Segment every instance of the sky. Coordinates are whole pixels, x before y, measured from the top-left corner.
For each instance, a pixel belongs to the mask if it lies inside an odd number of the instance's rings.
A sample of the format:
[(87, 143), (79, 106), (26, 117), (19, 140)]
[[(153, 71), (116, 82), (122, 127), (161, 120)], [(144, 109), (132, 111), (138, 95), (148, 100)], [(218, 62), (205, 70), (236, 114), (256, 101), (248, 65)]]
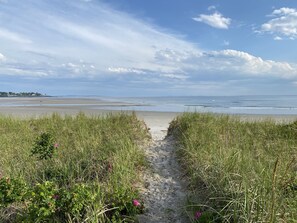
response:
[(247, 1), (229, 0), (70, 0), (0, 0), (0, 91), (8, 91), (19, 92), (32, 91), (50, 95), (73, 95), (82, 96), (86, 95), (109, 96), (164, 96), (233, 95), (296, 95), (297, 88), (297, 0), (251, 0)]

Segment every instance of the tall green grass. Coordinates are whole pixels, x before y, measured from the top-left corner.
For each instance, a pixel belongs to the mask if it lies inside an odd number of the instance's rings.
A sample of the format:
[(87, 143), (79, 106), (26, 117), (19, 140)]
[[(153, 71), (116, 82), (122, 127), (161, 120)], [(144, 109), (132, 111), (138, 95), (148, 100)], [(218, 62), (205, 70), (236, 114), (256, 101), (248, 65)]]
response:
[[(120, 114), (103, 117), (88, 117), (82, 113), (74, 117), (70, 116), (63, 117), (57, 114), (47, 117), (21, 120), (16, 118), (0, 117), (0, 175), (3, 185), (11, 184), (16, 180), (27, 189), (22, 198), (4, 206), (4, 192), (13, 193), (13, 189), (2, 189), (0, 196), (0, 222), (133, 222), (133, 216), (141, 211), (132, 205), (132, 199), (138, 199), (139, 194), (135, 186), (139, 180), (139, 172), (145, 165), (144, 153), (139, 149), (139, 144), (150, 137), (144, 124), (138, 120), (135, 115)], [(51, 159), (41, 160), (32, 154), (32, 149), (42, 132), (50, 135), (58, 146)], [(58, 206), (61, 202), (69, 208), (65, 212)]]
[(188, 209), (192, 211), (202, 211), (202, 215), (197, 221), (204, 222), (297, 222), (297, 122), (289, 124), (277, 124), (272, 121), (253, 122), (243, 122), (232, 116), (192, 113), (186, 113), (172, 122), (168, 133), (177, 136), (180, 146), (179, 151), (182, 163), (188, 172), (192, 194), (189, 203)]

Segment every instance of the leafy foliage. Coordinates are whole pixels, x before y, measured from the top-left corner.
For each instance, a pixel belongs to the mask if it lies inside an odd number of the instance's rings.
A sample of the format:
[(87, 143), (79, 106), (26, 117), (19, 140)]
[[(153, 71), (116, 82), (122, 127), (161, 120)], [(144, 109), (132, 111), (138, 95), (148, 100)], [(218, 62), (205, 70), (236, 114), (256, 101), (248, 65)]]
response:
[(36, 156), (41, 160), (46, 160), (52, 158), (54, 154), (56, 148), (53, 137), (50, 133), (43, 133), (36, 139), (35, 144), (31, 151), (31, 154)]
[(18, 202), (23, 201), (24, 197), (27, 192), (27, 189), (25, 183), (17, 179), (3, 178), (1, 178), (0, 181), (0, 207), (6, 207), (11, 204), (15, 202)]
[(32, 191), (29, 192), (28, 198), (29, 202), (28, 211), (30, 221), (35, 219), (36, 222), (42, 222), (46, 221), (48, 222), (52, 219), (55, 213), (58, 206), (57, 199), (56, 201), (55, 196), (57, 196), (59, 191), (57, 187), (51, 182), (47, 181), (40, 184), (39, 182), (34, 188), (33, 186)]
[[(132, 115), (121, 114), (117, 115), (109, 115), (105, 117), (88, 117), (82, 113), (74, 117), (68, 116), (62, 117), (56, 114), (51, 116), (38, 119), (22, 120), (7, 118), (0, 118), (0, 174), (15, 179), (1, 178), (0, 183), (0, 221), (7, 222), (46, 222), (133, 222), (135, 214), (140, 213), (142, 208), (133, 206), (133, 199), (138, 199), (138, 192), (134, 185), (139, 176), (138, 171), (144, 164), (144, 154), (137, 148), (141, 140), (149, 138), (145, 126)], [(17, 214), (10, 213), (6, 215), (2, 213), (15, 210), (13, 207), (17, 207)], [(31, 158), (37, 156), (37, 160)], [(57, 142), (62, 145), (61, 149)]]

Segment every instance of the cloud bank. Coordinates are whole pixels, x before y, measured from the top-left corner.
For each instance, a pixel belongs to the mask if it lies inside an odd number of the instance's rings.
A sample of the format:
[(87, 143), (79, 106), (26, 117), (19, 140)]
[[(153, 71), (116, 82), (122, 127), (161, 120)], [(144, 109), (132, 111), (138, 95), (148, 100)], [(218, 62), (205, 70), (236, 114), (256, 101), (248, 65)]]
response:
[(233, 74), (239, 79), (245, 76), (257, 77), (258, 76), (275, 77), (289, 79), (297, 78), (297, 67), (286, 62), (279, 62), (271, 60), (265, 60), (260, 57), (254, 56), (245, 52), (233, 50), (229, 49), (230, 50), (212, 51), (199, 53), (189, 52), (166, 51), (158, 52), (158, 60), (164, 63), (172, 63), (176, 64), (181, 73), (188, 74), (198, 74), (202, 75), (206, 73), (211, 73), (214, 75), (221, 76), (223, 74)]

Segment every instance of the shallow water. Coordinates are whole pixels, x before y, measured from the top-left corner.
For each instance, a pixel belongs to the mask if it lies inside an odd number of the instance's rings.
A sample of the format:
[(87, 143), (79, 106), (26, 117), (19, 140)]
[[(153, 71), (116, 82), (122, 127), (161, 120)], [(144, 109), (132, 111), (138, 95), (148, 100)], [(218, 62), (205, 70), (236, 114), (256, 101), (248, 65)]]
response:
[[(109, 100), (119, 100), (131, 103), (139, 104), (141, 106), (126, 106), (124, 110), (149, 111), (179, 112), (189, 111), (222, 113), (233, 114), (251, 114), (286, 115), (297, 115), (297, 96), (192, 96), (190, 97), (158, 97), (126, 98), (106, 98)], [(119, 107), (118, 109), (124, 109)]]

